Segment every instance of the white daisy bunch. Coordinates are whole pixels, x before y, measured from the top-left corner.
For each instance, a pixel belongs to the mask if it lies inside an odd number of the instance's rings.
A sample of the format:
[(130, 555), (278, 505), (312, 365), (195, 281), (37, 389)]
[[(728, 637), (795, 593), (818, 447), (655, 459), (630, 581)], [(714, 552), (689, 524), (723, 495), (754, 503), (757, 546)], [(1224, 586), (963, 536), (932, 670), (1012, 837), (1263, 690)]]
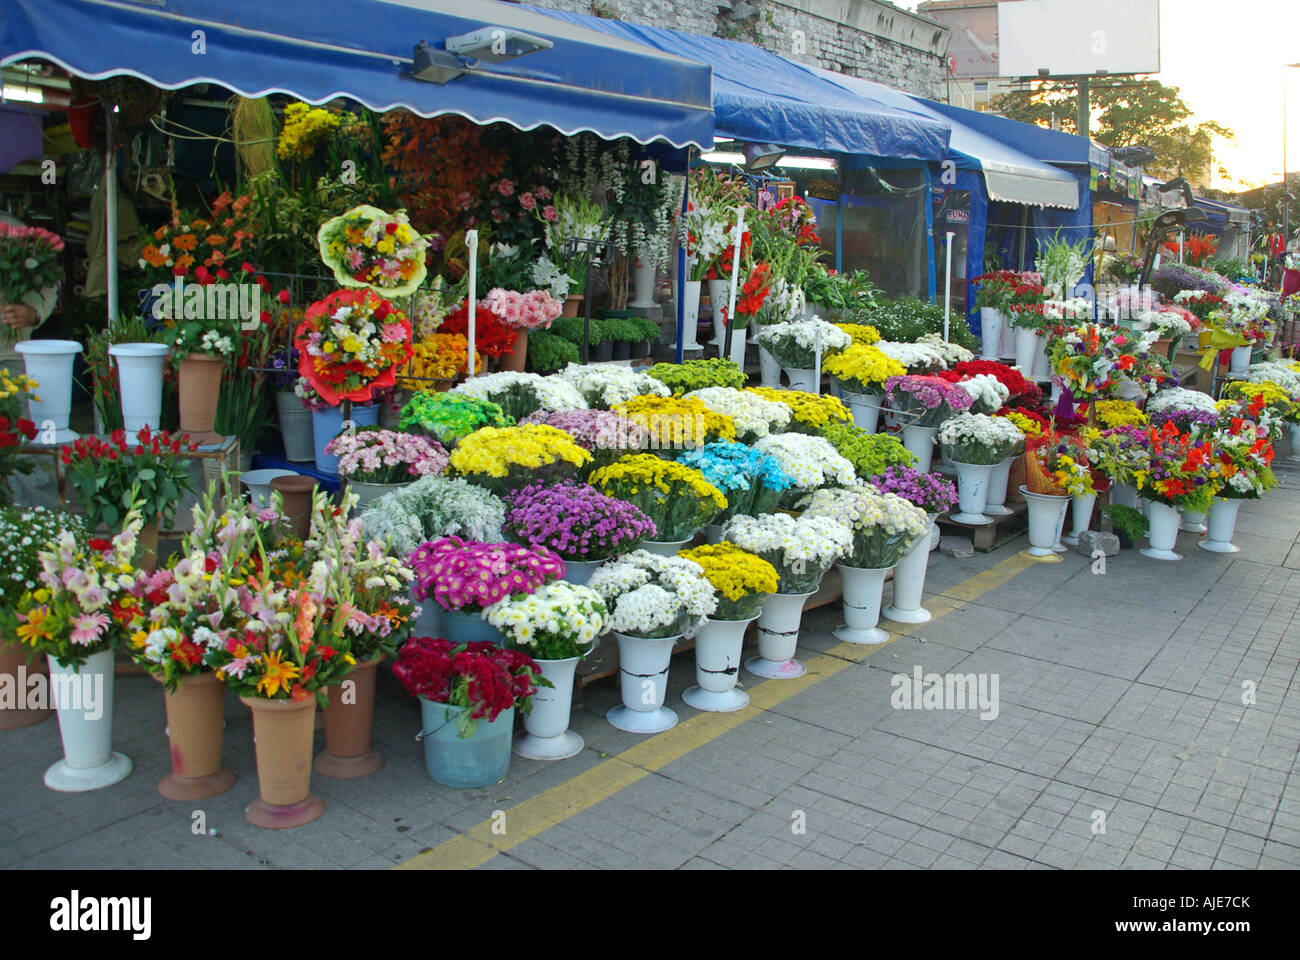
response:
[(881, 493), (875, 488), (866, 483), (850, 488), (817, 490), (799, 503), (805, 510), (802, 519), (817, 518), (831, 519), (848, 527), (853, 533), (852, 547), (839, 560), (850, 566), (876, 569), (895, 565), (905, 551), (915, 540), (929, 531), (929, 519), (926, 512), (905, 499), (893, 493)]
[(538, 409), (554, 412), (576, 409), (586, 409), (588, 405), (581, 392), (565, 379), (511, 371), (502, 371), (468, 379), (452, 388), (450, 393), (473, 397), (498, 403), (506, 414), (518, 420)]
[(1074, 298), (1045, 300), (1043, 306), (1043, 316), (1047, 319), (1057, 321), (1084, 321), (1091, 320), (1093, 316), (1093, 302), (1086, 298), (1076, 297)]
[(1265, 361), (1251, 365), (1245, 379), (1253, 383), (1258, 383), (1271, 381), (1281, 388), (1291, 393), (1293, 398), (1300, 398), (1300, 365), (1284, 361)]
[(515, 594), (488, 606), (483, 612), (483, 619), (500, 630), (514, 647), (527, 651), (531, 656), (545, 660), (555, 660), (586, 656), (591, 652), (598, 637), (608, 629), (608, 609), (598, 593), (589, 587), (558, 580), (544, 584), (531, 594)]
[(210, 329), (203, 332), (200, 343), (201, 352), (228, 356), (233, 352), (234, 346), (232, 339), (229, 335)]
[(961, 413), (947, 420), (940, 426), (937, 438), (946, 448), (950, 458), (957, 463), (982, 464), (996, 464), (1018, 453), (1024, 446), (1024, 435), (1009, 418), (980, 414)]
[(1157, 332), (1157, 339), (1167, 339), (1172, 340), (1187, 336), (1191, 333), (1191, 326), (1182, 315), (1169, 311), (1163, 311), (1157, 308), (1140, 314), (1137, 319), (1140, 329)]
[(944, 340), (939, 333), (929, 333), (919, 338), (917, 342), (938, 352), (949, 368), (957, 363), (968, 362), (974, 359), (974, 353), (957, 343)]
[(70, 532), (78, 543), (84, 543), (89, 535), (84, 520), (77, 515), (50, 510), (42, 506), (32, 507), (11, 506), (0, 510), (0, 608), (12, 610), (18, 606), (19, 599), (25, 592), (37, 589), (40, 585), (37, 578), (41, 568), (38, 553), (57, 540), (65, 532)]
[(913, 374), (932, 372), (948, 368), (947, 353), (932, 342), (921, 342), (909, 343), (881, 340), (872, 345), (908, 368), (908, 372)]
[(973, 401), (971, 411), (978, 413), (992, 413), (1006, 405), (1010, 395), (1008, 388), (995, 377), (989, 374), (978, 374), (966, 380), (960, 381), (956, 385), (972, 396)]
[(365, 539), (386, 543), (394, 555), (405, 558), (423, 543), (451, 535), (486, 542), (501, 541), (506, 511), (505, 503), (489, 491), (464, 479), (434, 476), (422, 478), (403, 488), (372, 501), (360, 517)]
[(853, 464), (839, 453), (831, 443), (823, 437), (792, 433), (780, 433), (760, 438), (752, 445), (755, 449), (776, 459), (785, 473), (793, 479), (795, 489), (804, 492), (828, 485), (849, 486), (857, 482), (857, 476)]
[(779, 593), (786, 594), (808, 593), (814, 590), (827, 569), (854, 548), (854, 536), (852, 528), (842, 520), (827, 516), (803, 516), (796, 518), (784, 513), (756, 516), (736, 515), (723, 527), (723, 539), (769, 562), (776, 568), (780, 577)]
[(766, 325), (759, 328), (758, 343), (784, 365), (796, 369), (812, 369), (815, 363), (819, 345), (822, 360), (829, 354), (846, 349), (852, 344), (852, 338), (838, 327), (819, 318), (812, 318)]
[(787, 428), (792, 416), (791, 408), (785, 403), (769, 400), (749, 391), (728, 387), (708, 387), (689, 392), (685, 396), (689, 398), (694, 397), (715, 413), (731, 417), (734, 423), (737, 438), (744, 442), (751, 442)]
[(1147, 400), (1143, 410), (1149, 417), (1169, 409), (1192, 410), (1199, 410), (1217, 414), (1217, 405), (1212, 397), (1199, 391), (1180, 387), (1172, 387), (1158, 392)]
[(668, 387), (660, 381), (646, 374), (623, 366), (593, 365), (570, 363), (559, 374), (552, 378), (572, 386), (583, 398), (586, 406), (598, 409), (608, 409), (639, 396), (650, 395), (663, 397), (670, 394)]
[(650, 638), (693, 634), (717, 608), (716, 594), (699, 563), (679, 557), (663, 557), (644, 550), (637, 550), (599, 568), (592, 576), (588, 584), (606, 603), (610, 611), (609, 626), (614, 632)]

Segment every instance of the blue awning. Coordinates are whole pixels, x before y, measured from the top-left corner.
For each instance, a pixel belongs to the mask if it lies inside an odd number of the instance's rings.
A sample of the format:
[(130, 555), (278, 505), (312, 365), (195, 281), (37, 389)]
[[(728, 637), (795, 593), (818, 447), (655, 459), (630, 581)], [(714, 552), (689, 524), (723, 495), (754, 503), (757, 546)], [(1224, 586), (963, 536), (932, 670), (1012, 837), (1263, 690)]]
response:
[(1079, 202), (1077, 183), (1072, 176), (986, 135), (963, 121), (972, 111), (963, 111), (957, 116), (941, 114), (927, 101), (862, 78), (821, 70), (822, 75), (855, 95), (873, 99), (892, 108), (947, 122), (951, 128), (948, 157), (962, 166), (982, 171), (988, 197), (995, 200), (1034, 206), (1077, 209)]
[(918, 111), (894, 108), (869, 97), (856, 96), (821, 76), (818, 70), (798, 64), (751, 44), (553, 10), (537, 10), (546, 16), (712, 65), (713, 71), (713, 103), (718, 137), (815, 151), (925, 161), (943, 159), (948, 147), (949, 125), (943, 118), (927, 116)]
[[(42, 57), (90, 80), (129, 74), (170, 90), (208, 81), (250, 97), (283, 92), (315, 105), (346, 96), (377, 112), (400, 107), (425, 117), (453, 113), (483, 124), (502, 121), (524, 130), (546, 125), (568, 134), (587, 130), (607, 139), (628, 136), (644, 144), (660, 138), (676, 146), (710, 146), (714, 129), (709, 65), (582, 28), (497, 0), (315, 0), (308, 4), (275, 0), (55, 0), (5, 0), (0, 16), (0, 63)], [(514, 28), (553, 41), (553, 47), (500, 63), (477, 61), (466, 74), (443, 85), (409, 78), (414, 46), (422, 41), (441, 51), (446, 38), (491, 26)]]
[(933, 101), (923, 101), (927, 106), (946, 118), (959, 121), (975, 131), (1044, 163), (1070, 165), (1087, 165), (1091, 162), (1108, 161), (1109, 152), (1082, 136), (1056, 131), (985, 112), (973, 111)]

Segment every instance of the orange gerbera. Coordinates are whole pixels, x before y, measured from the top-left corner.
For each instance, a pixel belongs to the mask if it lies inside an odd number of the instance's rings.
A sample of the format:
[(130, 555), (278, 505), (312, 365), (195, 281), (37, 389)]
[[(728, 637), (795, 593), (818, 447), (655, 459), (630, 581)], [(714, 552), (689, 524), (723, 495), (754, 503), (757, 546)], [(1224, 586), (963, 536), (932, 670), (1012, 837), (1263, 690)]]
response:
[(198, 243), (197, 237), (190, 233), (177, 235), (172, 241), (174, 246), (179, 249), (186, 251), (191, 251), (195, 249)]

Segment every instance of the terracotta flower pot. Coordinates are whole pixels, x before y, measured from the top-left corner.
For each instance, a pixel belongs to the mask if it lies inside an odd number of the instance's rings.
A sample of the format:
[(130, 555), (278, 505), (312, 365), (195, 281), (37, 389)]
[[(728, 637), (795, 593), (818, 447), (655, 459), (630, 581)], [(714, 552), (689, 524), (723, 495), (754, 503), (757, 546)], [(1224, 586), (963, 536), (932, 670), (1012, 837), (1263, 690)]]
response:
[(232, 770), (221, 763), (226, 687), (213, 672), (186, 676), (174, 692), (164, 692), (172, 765), (172, 771), (161, 779), (158, 785), (159, 793), (168, 799), (186, 801), (203, 799), (224, 793), (234, 785), (236, 778)]
[(245, 811), (246, 818), (254, 825), (274, 829), (292, 828), (314, 821), (324, 812), (324, 802), (310, 792), (312, 753), (316, 702), (313, 697), (300, 701), (241, 696), (240, 700), (252, 709), (258, 776), (259, 798), (248, 805)]
[(180, 362), (178, 379), (180, 426), (181, 430), (190, 434), (191, 439), (201, 444), (214, 443), (223, 438), (213, 430), (224, 365), (223, 358), (201, 353), (192, 353)]
[(354, 778), (368, 775), (380, 769), (384, 763), (383, 755), (371, 749), (374, 711), (376, 669), (383, 659), (382, 653), (372, 659), (362, 662), (338, 684), (331, 685), (327, 690), (329, 704), (324, 713), (327, 749), (316, 757), (313, 767), (317, 773), (334, 778)]
[[(0, 729), (15, 729), (32, 725), (48, 718), (53, 713), (48, 706), (29, 710), (26, 706), (29, 692), (35, 693), (42, 686), (48, 687), (48, 670), (44, 657), (36, 657), (29, 666), (27, 659), (29, 649), (19, 644), (0, 641), (0, 679), (0, 690), (10, 690), (13, 700), (8, 702), (0, 695)], [(38, 675), (47, 679), (32, 681)]]
[(309, 531), (312, 494), (316, 484), (314, 480), (308, 476), (295, 474), (273, 478), (270, 483), (270, 488), (273, 492), (278, 491), (281, 495), (285, 513), (290, 519), (294, 533), (300, 539), (305, 538)]
[(1026, 484), (1026, 466), (1025, 455), (1022, 453), (1013, 460), (1010, 466), (1008, 480), (1008, 500), (1019, 502), (1024, 502), (1024, 498), (1019, 492), (1019, 487)]
[(500, 361), (501, 371), (524, 372), (527, 352), (529, 330), (521, 329), (516, 332), (512, 352), (501, 356)]
[(579, 309), (585, 297), (580, 294), (572, 294), (567, 296), (563, 306), (562, 316), (572, 318), (579, 316)]

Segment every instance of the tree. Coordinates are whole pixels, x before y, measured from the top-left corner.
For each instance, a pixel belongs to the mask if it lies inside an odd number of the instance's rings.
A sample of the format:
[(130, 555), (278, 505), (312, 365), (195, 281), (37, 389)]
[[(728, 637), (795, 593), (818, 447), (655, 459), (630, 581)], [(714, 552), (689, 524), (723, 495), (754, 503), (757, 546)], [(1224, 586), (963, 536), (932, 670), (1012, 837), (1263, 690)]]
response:
[[(1090, 100), (1095, 122), (1090, 132), (1094, 140), (1111, 147), (1142, 145), (1154, 150), (1158, 158), (1145, 168), (1153, 175), (1169, 177), (1185, 174), (1197, 180), (1208, 182), (1215, 138), (1235, 140), (1232, 130), (1214, 121), (1189, 122), (1192, 110), (1179, 96), (1179, 89), (1148, 78), (1091, 78)], [(1063, 131), (1077, 132), (1077, 85), (1072, 82), (1053, 80), (1037, 82), (1032, 88), (1012, 92), (992, 100), (991, 109), (1010, 118), (1050, 128), (1054, 116)], [(1226, 175), (1221, 166), (1217, 172)]]

